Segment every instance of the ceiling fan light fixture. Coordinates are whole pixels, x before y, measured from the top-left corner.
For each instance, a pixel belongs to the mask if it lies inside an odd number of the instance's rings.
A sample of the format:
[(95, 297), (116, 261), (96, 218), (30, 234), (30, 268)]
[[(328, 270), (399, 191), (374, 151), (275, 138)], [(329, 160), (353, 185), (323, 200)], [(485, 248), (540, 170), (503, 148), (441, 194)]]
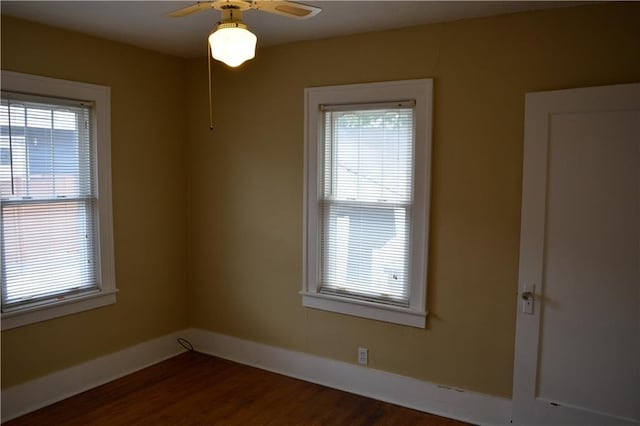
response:
[(240, 22), (224, 22), (219, 24), (216, 30), (209, 35), (209, 43), (212, 57), (226, 64), (231, 67), (237, 67), (246, 61), (255, 57), (255, 48), (257, 40), (256, 36), (248, 30), (246, 25)]

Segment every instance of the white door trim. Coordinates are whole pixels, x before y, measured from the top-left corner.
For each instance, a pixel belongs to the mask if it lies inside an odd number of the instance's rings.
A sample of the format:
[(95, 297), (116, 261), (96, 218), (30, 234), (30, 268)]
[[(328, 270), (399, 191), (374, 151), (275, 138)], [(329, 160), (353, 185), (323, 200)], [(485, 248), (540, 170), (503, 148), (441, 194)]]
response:
[[(536, 371), (538, 367), (537, 346), (540, 329), (540, 310), (541, 296), (545, 232), (548, 161), (548, 134), (551, 115), (564, 113), (633, 110), (639, 109), (640, 83), (533, 93), (526, 94), (523, 164), (523, 183), (521, 221), (521, 233), (515, 349), (513, 398), (513, 424), (541, 424), (557, 422), (557, 418), (564, 418), (563, 423), (591, 421), (591, 417), (580, 418), (571, 407), (545, 407), (536, 400)], [(524, 314), (521, 296), (524, 291), (531, 291), (535, 285), (534, 315)], [(607, 424), (616, 423), (614, 419), (607, 417)], [(628, 424), (628, 420), (620, 419), (620, 424)], [(531, 342), (536, 342), (533, 348)]]

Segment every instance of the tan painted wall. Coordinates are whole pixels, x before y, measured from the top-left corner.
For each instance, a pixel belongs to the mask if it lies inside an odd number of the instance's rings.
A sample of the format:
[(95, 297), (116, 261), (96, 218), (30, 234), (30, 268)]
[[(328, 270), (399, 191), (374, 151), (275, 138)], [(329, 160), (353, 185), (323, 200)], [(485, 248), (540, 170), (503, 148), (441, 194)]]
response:
[(9, 18), (2, 17), (1, 50), (2, 69), (112, 86), (112, 178), (116, 275), (119, 292), (117, 304), (103, 308), (2, 332), (2, 384), (3, 388), (187, 327), (185, 192), (186, 177), (185, 168), (186, 145), (184, 100), (185, 80), (184, 61), (141, 49)]
[[(511, 385), (518, 251), (524, 93), (531, 91), (640, 81), (640, 3), (596, 5), (457, 22), (259, 49), (257, 59), (236, 70), (214, 67), (216, 130), (209, 133), (205, 60), (184, 61), (144, 50), (2, 17), (2, 68), (112, 86), (113, 184), (117, 281), (121, 292), (115, 305), (2, 333), (2, 388), (10, 386), (190, 325), (348, 362), (355, 362), (357, 345), (370, 347), (371, 366), (429, 381), (509, 397)], [(303, 108), (303, 87), (425, 77), (435, 78), (435, 98), (432, 207), (428, 304), (430, 314), (426, 331), (302, 308), (298, 292), (301, 288)]]
[[(640, 3), (587, 6), (464, 21), (294, 44), (258, 50), (256, 59), (237, 70), (214, 67), (215, 131), (207, 130), (206, 61), (196, 60), (189, 62), (190, 202), (189, 244), (192, 249), (191, 302), (193, 326), (326, 357), (355, 363), (357, 345), (370, 348), (370, 366), (438, 383), (507, 397), (511, 394), (519, 240), (524, 99), (525, 92), (640, 81)], [(429, 258), (428, 327), (423, 330), (307, 309), (301, 307), (303, 158), (303, 88), (311, 86), (417, 78), (435, 78), (431, 237)]]

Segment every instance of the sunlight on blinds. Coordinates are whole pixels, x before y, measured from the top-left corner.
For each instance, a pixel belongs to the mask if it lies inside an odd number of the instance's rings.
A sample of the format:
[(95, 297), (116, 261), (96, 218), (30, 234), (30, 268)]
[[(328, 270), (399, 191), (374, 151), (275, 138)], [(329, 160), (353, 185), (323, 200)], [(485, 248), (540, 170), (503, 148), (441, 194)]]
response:
[(324, 143), (321, 179), (322, 193), (320, 203), (321, 292), (407, 307), (409, 300), (409, 261), (414, 139), (413, 108), (394, 108), (324, 112)]
[(94, 192), (94, 167), (90, 128), (90, 109), (86, 106), (57, 105), (54, 98), (48, 103), (26, 101), (3, 92), (0, 107), (0, 184), (2, 223), (2, 310), (43, 299), (62, 296), (77, 291), (96, 287), (95, 209), (97, 201)]

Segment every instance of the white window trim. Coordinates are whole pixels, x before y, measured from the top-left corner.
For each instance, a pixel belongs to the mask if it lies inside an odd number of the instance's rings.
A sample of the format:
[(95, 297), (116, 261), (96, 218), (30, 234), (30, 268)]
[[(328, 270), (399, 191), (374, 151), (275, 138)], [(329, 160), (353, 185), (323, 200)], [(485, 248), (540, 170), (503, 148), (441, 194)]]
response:
[[(303, 205), (303, 287), (301, 292), (303, 306), (360, 317), (423, 328), (425, 327), (427, 313), (426, 304), (427, 269), (429, 229), (430, 175), (431, 164), (433, 83), (432, 79), (411, 80), (305, 88), (304, 200)], [(352, 104), (364, 104), (399, 100), (415, 100), (415, 150), (413, 224), (410, 266), (411, 278), (409, 308), (404, 308), (319, 293), (319, 264), (318, 259), (319, 235), (318, 210), (319, 190), (318, 186), (320, 137), (322, 130), (321, 105)]]
[(21, 326), (112, 304), (116, 302), (116, 292), (113, 241), (113, 226), (111, 184), (110, 113), (110, 87), (1, 70), (2, 89), (25, 94), (89, 101), (94, 103), (93, 124), (94, 133), (91, 141), (96, 145), (96, 195), (98, 199), (98, 215), (97, 219), (98, 239), (96, 246), (98, 253), (98, 265), (99, 289), (67, 297), (62, 300), (56, 300), (27, 305), (18, 310), (2, 313), (1, 329), (5, 330)]

